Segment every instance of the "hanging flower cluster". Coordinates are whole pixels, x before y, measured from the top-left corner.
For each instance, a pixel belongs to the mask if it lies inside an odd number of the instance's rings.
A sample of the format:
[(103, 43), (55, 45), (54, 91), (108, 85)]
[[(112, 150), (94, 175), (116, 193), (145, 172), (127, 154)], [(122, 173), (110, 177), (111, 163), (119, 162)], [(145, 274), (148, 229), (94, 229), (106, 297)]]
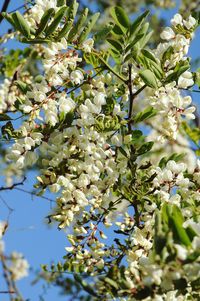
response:
[[(32, 45), (30, 56), (39, 66), (36, 74), (27, 68), (16, 78), (6, 78), (0, 89), (1, 121), (8, 121), (2, 128), (2, 138), (13, 142), (6, 155), (7, 163), (12, 164), (4, 169), (8, 178), (25, 173), (27, 169), (36, 166), (38, 170), (35, 187), (40, 196), (47, 190), (55, 194), (56, 206), (48, 216), (49, 222), (56, 221), (59, 229), (71, 229), (67, 236), (70, 244), (66, 248), (65, 261), (54, 274), (64, 271), (72, 271), (77, 281), (98, 300), (151, 300), (197, 300), (199, 272), (200, 268), (199, 255), (200, 239), (199, 235), (200, 165), (190, 147), (190, 139), (196, 144), (198, 154), (197, 131), (193, 133), (189, 123), (195, 119), (195, 108), (192, 104), (192, 98), (183, 92), (194, 86), (197, 74), (190, 72), (190, 59), (186, 56), (198, 22), (192, 15), (185, 19), (177, 13), (171, 21), (172, 27), (165, 28), (161, 34), (161, 42), (154, 50), (147, 46), (152, 34), (146, 21), (147, 11), (132, 23), (121, 7), (112, 7), (111, 12), (113, 23), (90, 38), (90, 33), (99, 15), (95, 14), (88, 20), (88, 9), (84, 10), (78, 20), (74, 22), (78, 7), (76, 0), (67, 8), (62, 1), (36, 1), (23, 17), (19, 12), (3, 15), (14, 27), (20, 41)], [(25, 275), (28, 266), (19, 253), (11, 256), (12, 263), (9, 267), (15, 281)], [(107, 50), (97, 50), (95, 42), (104, 38), (110, 46)], [(10, 110), (18, 113), (22, 123), (15, 123), (8, 114)], [(86, 285), (80, 275), (94, 276), (93, 283)], [(187, 157), (180, 153), (186, 149), (194, 161), (190, 167)], [(153, 130), (147, 137), (143, 134), (146, 123)], [(159, 147), (163, 150), (157, 155)]]
[(13, 292), (14, 291), (13, 282), (19, 280), (24, 277), (28, 276), (28, 273), (29, 265), (26, 259), (24, 259), (23, 255), (20, 253), (16, 252), (12, 252), (9, 256), (5, 254), (5, 244), (3, 238), (8, 226), (7, 222), (1, 220), (0, 225), (0, 260), (2, 263), (3, 271), (5, 276), (10, 284), (11, 288), (13, 288)]

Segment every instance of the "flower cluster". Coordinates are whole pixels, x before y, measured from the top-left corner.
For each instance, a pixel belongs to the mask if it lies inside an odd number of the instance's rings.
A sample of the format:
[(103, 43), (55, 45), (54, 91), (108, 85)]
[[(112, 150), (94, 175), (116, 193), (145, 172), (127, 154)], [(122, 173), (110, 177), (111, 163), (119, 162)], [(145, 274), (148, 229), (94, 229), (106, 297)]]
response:
[(7, 222), (1, 220), (0, 225), (0, 261), (2, 261), (2, 265), (4, 270), (4, 272), (7, 276), (9, 282), (10, 281), (9, 279), (16, 281), (29, 275), (28, 274), (29, 265), (26, 259), (25, 260), (23, 256), (21, 253), (13, 252), (8, 256), (4, 254), (5, 250), (5, 246), (4, 242), (2, 238), (4, 235), (8, 226)]
[[(128, 19), (118, 18), (122, 11), (119, 7), (111, 9), (117, 26), (109, 34), (115, 37), (107, 40), (112, 46), (111, 51), (96, 51), (93, 37), (88, 37), (90, 26), (95, 22), (95, 14), (81, 32), (74, 34), (82, 20), (80, 18), (70, 33), (66, 21), (71, 22), (67, 18), (75, 15), (76, 1), (68, 8), (53, 1), (35, 1), (35, 5), (27, 13), (20, 28), (20, 35), (24, 35), (22, 41), (42, 44), (32, 48), (37, 54), (35, 64), (42, 75), (36, 76), (29, 71), (27, 79), (15, 82), (6, 78), (0, 90), (1, 113), (12, 111), (20, 112), (22, 120), (20, 125), (9, 120), (3, 128), (4, 140), (13, 140), (5, 158), (12, 167), (6, 172), (10, 182), (11, 174), (16, 175), (25, 173), (27, 169), (36, 166), (38, 170), (35, 187), (39, 196), (48, 191), (55, 195), (56, 205), (48, 216), (49, 222), (56, 221), (59, 229), (71, 229), (67, 236), (70, 245), (66, 247), (66, 262), (58, 269), (95, 276), (93, 287), (89, 289), (97, 299), (107, 300), (114, 296), (126, 300), (187, 300), (197, 289), (199, 262), (199, 253), (200, 239), (199, 235), (200, 165), (190, 147), (190, 143), (183, 133), (183, 120), (187, 126), (187, 132), (193, 143), (199, 134), (198, 129), (192, 135), (189, 122), (195, 119), (192, 98), (183, 94), (183, 90), (187, 90), (194, 85), (195, 76), (190, 71), (190, 63), (187, 54), (197, 23), (193, 17), (183, 18), (177, 13), (171, 21), (172, 27), (165, 28), (161, 34), (161, 42), (156, 49), (152, 50), (145, 46), (149, 36), (148, 23), (144, 23), (146, 12), (131, 28)], [(27, 275), (28, 264), (21, 254), (11, 253), (8, 270), (13, 280), (17, 280)], [(142, 123), (152, 127), (152, 132), (145, 138)], [(135, 101), (138, 96), (140, 110), (136, 115), (135, 111)], [(107, 228), (115, 234), (108, 242)], [(192, 166), (189, 159), (179, 153), (187, 153), (192, 159)], [(32, 27), (32, 32), (26, 25), (26, 20)], [(63, 28), (69, 31), (61, 36)], [(22, 20), (19, 15), (15, 15), (18, 21)], [(184, 293), (179, 287), (186, 286)], [(164, 151), (160, 142), (164, 142)], [(77, 39), (69, 39), (74, 35)], [(147, 103), (148, 98), (148, 107), (143, 110)], [(114, 60), (117, 66), (112, 66)], [(88, 287), (81, 282), (82, 287)]]

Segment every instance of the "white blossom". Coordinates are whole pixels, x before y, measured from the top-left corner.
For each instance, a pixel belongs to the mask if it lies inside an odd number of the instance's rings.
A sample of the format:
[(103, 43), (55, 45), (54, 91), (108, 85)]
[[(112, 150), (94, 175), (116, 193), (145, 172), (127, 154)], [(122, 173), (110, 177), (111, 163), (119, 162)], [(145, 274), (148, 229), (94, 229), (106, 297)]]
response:
[(160, 35), (163, 40), (170, 40), (174, 38), (175, 38), (175, 34), (173, 30), (169, 27), (167, 27), (162, 31), (161, 35)]

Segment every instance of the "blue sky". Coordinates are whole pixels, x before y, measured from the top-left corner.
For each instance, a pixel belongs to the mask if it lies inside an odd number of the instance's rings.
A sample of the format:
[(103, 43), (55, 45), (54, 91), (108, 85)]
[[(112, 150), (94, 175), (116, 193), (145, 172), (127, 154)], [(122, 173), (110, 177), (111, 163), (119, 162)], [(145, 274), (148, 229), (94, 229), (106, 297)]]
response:
[[(35, 270), (39, 269), (40, 263), (48, 263), (52, 261), (59, 261), (65, 253), (64, 248), (67, 244), (66, 234), (62, 231), (58, 231), (55, 226), (54, 226), (49, 229), (45, 222), (45, 216), (47, 216), (51, 208), (51, 204), (49, 201), (36, 197), (32, 198), (29, 194), (14, 190), (7, 192), (1, 192), (0, 196), (14, 210), (10, 216), (9, 223), (9, 230), (5, 236), (6, 248), (6, 252), (8, 253), (14, 250), (23, 253), (28, 260), (30, 264)], [(22, 293), (25, 299), (32, 301), (40, 300), (39, 295), (43, 293), (42, 283), (31, 287), (30, 283), (34, 278), (34, 273), (30, 272), (30, 276), (18, 282), (18, 286)], [(68, 301), (66, 298), (59, 296), (59, 292), (57, 288), (52, 288), (44, 295), (44, 299), (49, 301), (62, 300)], [(192, 44), (189, 55), (194, 58), (197, 58), (199, 54), (199, 31), (195, 39)], [(8, 209), (0, 198), (0, 220), (6, 219), (8, 215)], [(34, 182), (35, 173), (31, 172), (23, 188), (30, 191)], [(9, 11), (14, 9), (22, 4), (24, 1), (19, 0), (17, 1), (12, 1), (9, 7)], [(177, 9), (173, 9), (161, 15), (169, 20), (173, 16)], [(0, 291), (6, 289), (4, 282), (0, 279)], [(198, 94), (194, 94), (194, 99), (197, 104), (198, 101)], [(8, 301), (9, 297), (5, 295), (2, 298), (3, 301)], [(16, 43), (11, 46), (13, 47), (17, 47)], [(6, 23), (2, 23), (6, 27)]]

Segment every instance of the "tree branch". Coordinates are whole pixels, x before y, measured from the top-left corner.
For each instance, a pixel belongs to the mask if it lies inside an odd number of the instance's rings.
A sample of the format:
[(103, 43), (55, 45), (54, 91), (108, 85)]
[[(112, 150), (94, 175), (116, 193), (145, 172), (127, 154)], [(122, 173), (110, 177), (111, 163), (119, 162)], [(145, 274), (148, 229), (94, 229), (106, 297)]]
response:
[(4, 255), (1, 255), (0, 259), (2, 264), (3, 274), (3, 276), (7, 285), (8, 289), (7, 293), (8, 293), (10, 297), (10, 301), (12, 301), (13, 300), (12, 295), (15, 294), (15, 290), (14, 289), (10, 278), (9, 275), (7, 268), (7, 267)]
[(26, 177), (24, 177), (22, 181), (17, 183), (15, 183), (10, 186), (6, 187), (7, 186), (2, 186), (0, 187), (0, 191), (9, 190), (11, 190), (15, 188), (16, 186), (23, 185), (26, 179)]
[[(129, 109), (128, 120), (131, 120), (132, 115), (133, 105), (134, 100), (138, 94), (139, 95), (146, 87), (146, 85), (144, 85), (140, 88), (134, 93), (133, 94), (132, 85), (132, 64), (129, 64), (128, 67), (128, 73), (129, 77), (128, 81), (129, 97), (129, 101), (130, 101), (129, 105)], [(131, 124), (129, 121), (128, 126), (129, 132), (131, 132)]]
[(4, 18), (3, 19), (2, 13), (7, 11), (8, 6), (10, 2), (10, 0), (5, 0), (1, 10), (0, 17), (0, 24), (2, 22)]

